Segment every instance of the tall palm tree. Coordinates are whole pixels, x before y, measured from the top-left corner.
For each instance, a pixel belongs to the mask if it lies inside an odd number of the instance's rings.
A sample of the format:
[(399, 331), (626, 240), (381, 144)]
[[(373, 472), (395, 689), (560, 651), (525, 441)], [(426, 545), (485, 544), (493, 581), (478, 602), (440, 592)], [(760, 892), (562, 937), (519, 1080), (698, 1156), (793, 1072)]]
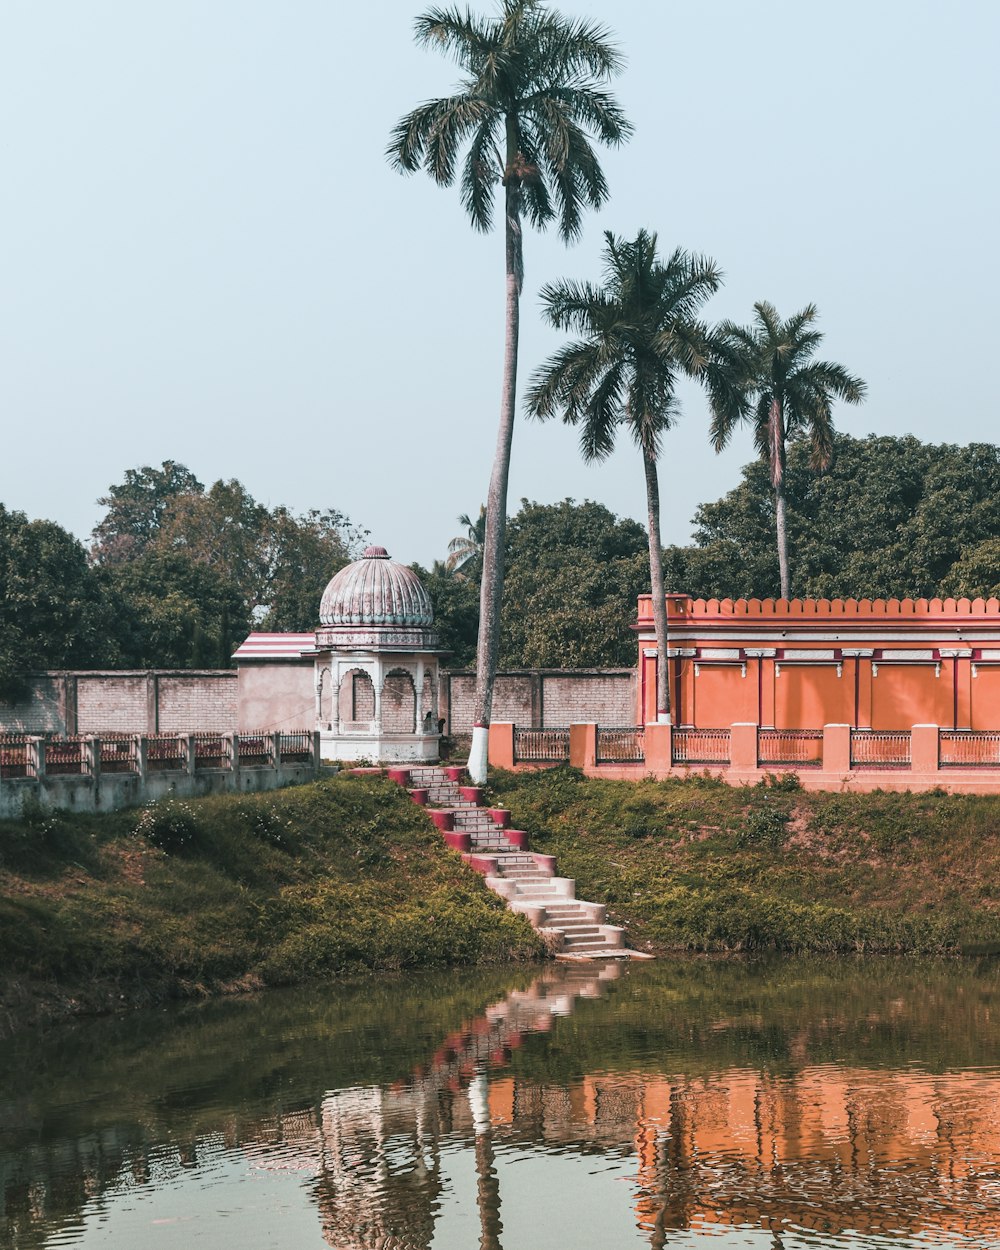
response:
[(498, 650), (499, 618), (503, 586), (507, 488), (515, 412), (520, 296), (523, 278), (522, 217), (540, 229), (555, 221), (566, 242), (580, 235), (583, 207), (600, 207), (609, 192), (591, 140), (617, 146), (631, 134), (631, 127), (606, 85), (623, 63), (605, 27), (567, 18), (536, 0), (503, 0), (495, 17), (483, 18), (457, 8), (432, 8), (415, 20), (416, 40), (452, 55), (465, 73), (457, 93), (424, 103), (399, 121), (386, 152), (394, 166), (405, 173), (422, 168), (441, 185), (453, 185), (461, 159), (460, 196), (475, 229), (486, 232), (492, 227), (495, 190), (503, 187), (505, 235), (506, 293), (505, 343), (499, 429), (487, 503), (486, 537), (484, 546), (473, 743), (468, 766), (474, 781), (485, 781), (487, 742)]
[(811, 359), (823, 336), (813, 325), (818, 312), (812, 303), (784, 322), (770, 302), (756, 302), (754, 323), (745, 327), (727, 321), (720, 325), (713, 336), (713, 361), (704, 374), (712, 409), (711, 439), (717, 452), (725, 448), (737, 424), (752, 424), (757, 452), (768, 465), (774, 497), (781, 597), (789, 599), (791, 592), (787, 537), (785, 475), (788, 440), (807, 437), (811, 445), (810, 466), (817, 472), (829, 467), (833, 453), (832, 401), (836, 397), (854, 405), (864, 400), (866, 383), (835, 363)]
[(459, 516), (459, 523), (465, 527), (465, 533), (453, 538), (448, 545), (447, 570), (462, 580), (468, 575), (461, 570), (467, 569), (471, 570), (481, 561), (485, 537), (486, 523), (486, 508), (481, 505), (477, 518), (474, 522), (467, 513)]
[(670, 721), (670, 705), (667, 656), (667, 627), (663, 573), (657, 464), (663, 435), (674, 422), (679, 409), (675, 391), (680, 374), (697, 375), (708, 361), (709, 332), (695, 320), (699, 307), (721, 285), (721, 273), (712, 260), (677, 250), (664, 262), (656, 254), (656, 235), (641, 229), (632, 243), (605, 232), (604, 284), (562, 282), (546, 286), (542, 293), (545, 316), (557, 328), (580, 332), (583, 337), (566, 345), (535, 373), (528, 397), (529, 411), (543, 419), (560, 413), (566, 423), (581, 426), (581, 448), (585, 461), (600, 461), (612, 452), (618, 427), (624, 426), (641, 452), (646, 486), (651, 591), (659, 660), (657, 671), (657, 720)]

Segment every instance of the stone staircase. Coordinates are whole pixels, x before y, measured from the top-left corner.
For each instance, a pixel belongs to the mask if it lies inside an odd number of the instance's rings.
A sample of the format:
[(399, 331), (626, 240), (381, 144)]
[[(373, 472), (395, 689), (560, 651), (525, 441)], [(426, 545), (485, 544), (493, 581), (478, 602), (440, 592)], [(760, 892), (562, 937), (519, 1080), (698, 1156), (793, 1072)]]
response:
[(389, 776), (407, 788), (414, 801), (425, 807), (451, 847), (460, 851), (473, 868), (485, 875), (487, 885), (504, 898), (511, 909), (523, 913), (544, 938), (552, 953), (563, 959), (621, 959), (636, 955), (624, 946), (624, 929), (606, 923), (605, 905), (575, 899), (575, 881), (557, 875), (555, 858), (529, 852), (527, 833), (509, 828), (510, 812), (484, 807), (480, 789), (460, 783), (461, 769), (435, 766), (413, 766), (388, 769)]

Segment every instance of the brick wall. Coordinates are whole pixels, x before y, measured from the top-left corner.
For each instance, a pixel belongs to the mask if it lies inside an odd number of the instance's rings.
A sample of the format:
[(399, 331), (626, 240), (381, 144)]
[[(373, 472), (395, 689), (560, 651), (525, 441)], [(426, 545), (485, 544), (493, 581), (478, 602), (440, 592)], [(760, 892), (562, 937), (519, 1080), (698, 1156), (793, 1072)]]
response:
[[(491, 719), (537, 728), (565, 726), (573, 723), (595, 722), (607, 725), (633, 725), (636, 720), (636, 674), (632, 669), (603, 669), (599, 670), (527, 670), (497, 673)], [(470, 733), (473, 726), (474, 673), (464, 670), (441, 674), (441, 715), (449, 718), (445, 731), (454, 734)]]
[(412, 680), (407, 673), (390, 673), (384, 680), (381, 697), (381, 717), (383, 731), (387, 733), (415, 733), (415, 706), (416, 698)]
[(38, 674), (30, 678), (30, 690), (24, 699), (11, 703), (0, 701), (0, 732), (42, 734), (46, 733), (65, 734), (65, 677), (55, 674)]
[(100, 673), (91, 675), (79, 674), (75, 677), (77, 693), (77, 732), (81, 734), (126, 733), (149, 733), (147, 707), (150, 682), (145, 673), (127, 674)]
[(583, 674), (557, 673), (545, 675), (543, 682), (544, 727), (594, 722), (610, 726), (631, 726), (636, 723), (637, 711), (634, 673), (629, 670), (621, 673), (596, 672)]
[(89, 671), (40, 673), (29, 676), (30, 694), (18, 704), (0, 704), (0, 733), (50, 733), (60, 736), (84, 734), (179, 732), (231, 732), (237, 730), (237, 674), (235, 670), (153, 671)]
[(236, 729), (238, 713), (238, 683), (236, 670), (224, 670), (216, 672), (162, 675), (158, 679), (158, 730), (164, 733), (203, 731), (208, 732), (231, 732)]

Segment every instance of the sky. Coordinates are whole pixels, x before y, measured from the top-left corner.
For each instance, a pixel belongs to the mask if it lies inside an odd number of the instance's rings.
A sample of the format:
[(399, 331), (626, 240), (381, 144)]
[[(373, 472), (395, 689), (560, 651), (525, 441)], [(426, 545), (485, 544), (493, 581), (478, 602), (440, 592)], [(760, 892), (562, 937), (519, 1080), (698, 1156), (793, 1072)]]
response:
[[(236, 477), (266, 504), (341, 510), (399, 559), (431, 564), (486, 496), (499, 410), (504, 305), (502, 233), (474, 234), (454, 190), (392, 171), (383, 154), (393, 124), (420, 101), (452, 91), (457, 67), (411, 38), (419, 0), (381, 0), (353, 6), (312, 0), (0, 0), (0, 503), (59, 522), (85, 540), (102, 512), (95, 501), (131, 467), (180, 460), (205, 482)], [(554, 234), (526, 234), (520, 383), (563, 341), (541, 322), (537, 292), (548, 280), (599, 277), (603, 231), (656, 230), (663, 251), (679, 246), (714, 257), (727, 277), (704, 315), (749, 322), (754, 300), (769, 299), (784, 317), (813, 301), (826, 336), (820, 352), (868, 381), (867, 403), (834, 411), (838, 427), (854, 435), (911, 433), (927, 441), (997, 441), (997, 410), (991, 384), (1000, 267), (997, 122), (1000, 7), (994, 0), (684, 0), (564, 0), (562, 11), (608, 24), (628, 62), (614, 90), (636, 129), (630, 144), (602, 158), (612, 197), (569, 249)], [(646, 517), (642, 465), (628, 441), (603, 465), (583, 464), (573, 429), (518, 419), (510, 480), (511, 512), (521, 500), (597, 499), (622, 516)], [(664, 542), (687, 542), (696, 505), (734, 487), (753, 447), (742, 433), (721, 457), (708, 446), (705, 398), (685, 384), (681, 420), (667, 438), (660, 467)]]

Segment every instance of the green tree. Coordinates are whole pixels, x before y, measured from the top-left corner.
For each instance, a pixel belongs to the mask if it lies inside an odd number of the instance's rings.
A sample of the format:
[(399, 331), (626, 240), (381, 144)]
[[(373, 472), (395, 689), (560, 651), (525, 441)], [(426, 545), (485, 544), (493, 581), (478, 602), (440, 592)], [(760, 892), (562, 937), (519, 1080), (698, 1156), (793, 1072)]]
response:
[(203, 484), (182, 464), (167, 459), (158, 469), (148, 465), (126, 471), (124, 482), (111, 486), (107, 495), (96, 501), (107, 510), (92, 534), (92, 555), (97, 564), (110, 565), (138, 557), (158, 535), (166, 510), (178, 497), (202, 494)]
[(450, 653), (447, 663), (449, 667), (460, 668), (468, 667), (475, 662), (479, 615), (479, 592), (476, 583), (472, 580), (454, 576), (445, 563), (436, 560), (429, 571), (418, 564), (411, 565), (430, 596), (433, 604), (435, 628), (438, 633), (441, 647)]
[(457, 576), (469, 578), (478, 582), (480, 578), (486, 526), (486, 509), (481, 504), (478, 516), (474, 522), (468, 514), (462, 514), (458, 519), (460, 524), (465, 527), (465, 532), (449, 541), (448, 548), (449, 554), (445, 563), (448, 570)]
[(184, 467), (168, 460), (159, 471), (148, 466), (127, 472), (124, 482), (103, 498), (109, 510), (94, 532), (93, 556), (119, 609), (122, 652), (130, 664), (181, 666), (230, 663), (233, 642), (238, 643), (255, 621), (275, 630), (311, 629), (316, 623), (320, 598), (328, 579), (354, 555), (366, 535), (336, 510), (313, 510), (298, 516), (281, 505), (270, 509), (257, 501), (239, 480), (217, 481), (207, 489)]
[(520, 296), (523, 278), (522, 219), (541, 229), (554, 221), (567, 242), (579, 236), (584, 206), (598, 207), (607, 199), (607, 186), (591, 140), (618, 146), (632, 129), (605, 84), (621, 69), (621, 59), (604, 27), (567, 18), (536, 0), (503, 0), (496, 18), (477, 17), (468, 10), (433, 8), (416, 18), (416, 40), (453, 56), (465, 74), (457, 93), (424, 103), (403, 118), (393, 132), (387, 154), (397, 169), (411, 173), (422, 167), (442, 186), (452, 186), (461, 163), (461, 197), (475, 229), (487, 231), (492, 227), (495, 191), (504, 188), (506, 303), (504, 363), (497, 445), (487, 500), (487, 520), (483, 559), (474, 718), (477, 723), (469, 765), (475, 781), (485, 780), (487, 727), (490, 722), (503, 588), (507, 490), (515, 414)]
[(502, 667), (584, 668), (635, 664), (635, 642), (630, 627), (636, 619), (637, 596), (645, 590), (649, 574), (647, 539), (643, 527), (632, 520), (620, 519), (598, 502), (565, 500), (551, 506), (522, 500), (520, 511), (511, 518), (508, 529), (507, 569), (500, 658)]
[(788, 546), (786, 470), (787, 442), (805, 438), (809, 442), (811, 466), (817, 472), (830, 466), (833, 448), (832, 403), (835, 397), (852, 404), (861, 403), (867, 389), (863, 380), (850, 374), (839, 364), (811, 359), (823, 336), (813, 325), (818, 312), (812, 304), (783, 322), (772, 305), (763, 301), (755, 304), (755, 322), (746, 328), (727, 321), (719, 326), (713, 341), (713, 362), (705, 375), (713, 412), (711, 435), (716, 452), (724, 449), (737, 425), (746, 422), (752, 426), (756, 448), (768, 466), (774, 499), (781, 596), (791, 598)]
[(89, 567), (85, 549), (77, 539), (52, 521), (29, 520), (23, 512), (11, 512), (0, 504), (0, 697), (12, 698), (24, 692), (24, 673), (38, 669), (114, 664), (119, 654), (114, 635), (115, 615), (104, 596), (98, 575)]
[[(924, 597), (986, 594), (1000, 582), (1000, 559), (996, 559), (1000, 537), (1000, 448), (985, 443), (960, 446), (926, 444), (911, 436), (854, 438), (834, 433), (832, 466), (820, 474), (813, 473), (809, 443), (800, 441), (789, 446), (786, 477), (788, 538), (796, 553), (796, 592), (815, 597)], [(700, 505), (695, 516), (695, 540), (692, 546), (668, 548), (664, 559), (671, 588), (705, 597), (776, 597), (780, 592), (772, 489), (767, 465), (759, 459), (744, 467), (741, 484), (718, 500)]]
[(641, 229), (632, 243), (606, 232), (604, 286), (563, 281), (546, 287), (542, 293), (545, 316), (556, 328), (579, 331), (583, 336), (565, 346), (536, 373), (528, 396), (529, 411), (544, 419), (560, 413), (564, 422), (581, 427), (581, 451), (586, 461), (603, 460), (613, 451), (618, 428), (624, 426), (641, 453), (646, 487), (649, 570), (658, 653), (657, 716), (670, 720), (667, 654), (667, 628), (663, 572), (657, 463), (663, 436), (677, 416), (676, 384), (681, 373), (697, 375), (707, 362), (708, 332), (696, 320), (696, 312), (721, 283), (721, 273), (711, 260), (676, 250), (665, 263), (656, 256), (656, 235)]

